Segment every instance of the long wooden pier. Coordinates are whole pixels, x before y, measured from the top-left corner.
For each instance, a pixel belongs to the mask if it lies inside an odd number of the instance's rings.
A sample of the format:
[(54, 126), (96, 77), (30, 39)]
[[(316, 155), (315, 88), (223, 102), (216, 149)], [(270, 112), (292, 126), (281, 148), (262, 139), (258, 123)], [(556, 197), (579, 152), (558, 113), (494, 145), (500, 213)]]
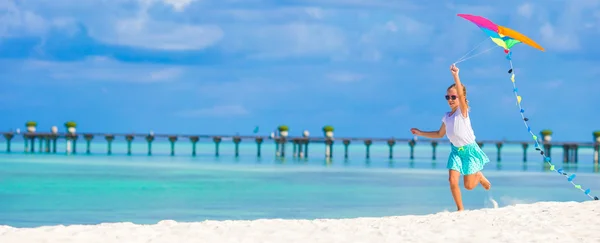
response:
[[(192, 149), (191, 156), (196, 156), (196, 144), (200, 141), (212, 141), (215, 145), (215, 156), (219, 156), (219, 149), (221, 142), (225, 139), (233, 141), (235, 149), (235, 157), (239, 156), (239, 144), (243, 141), (251, 141), (257, 145), (256, 156), (261, 157), (261, 146), (265, 139), (275, 142), (276, 157), (286, 157), (286, 146), (292, 145), (292, 157), (307, 158), (309, 155), (309, 144), (326, 144), (325, 158), (333, 158), (333, 144), (341, 142), (344, 146), (344, 158), (348, 158), (348, 147), (354, 143), (362, 144), (366, 150), (366, 158), (370, 158), (370, 147), (375, 143), (385, 143), (389, 146), (388, 158), (394, 158), (394, 146), (405, 143), (410, 149), (409, 159), (414, 159), (414, 149), (417, 143), (429, 143), (432, 148), (432, 160), (436, 160), (436, 148), (441, 143), (448, 143), (448, 140), (422, 140), (390, 138), (353, 138), (314, 137), (310, 137), (306, 134), (300, 137), (274, 136), (267, 137), (259, 136), (202, 135), (143, 134), (123, 133), (114, 134), (100, 133), (64, 133), (52, 132), (48, 133), (30, 132), (22, 133), (4, 132), (3, 136), (6, 141), (6, 153), (12, 152), (12, 140), (17, 136), (22, 136), (25, 142), (24, 152), (36, 153), (36, 141), (39, 153), (57, 153), (57, 142), (62, 141), (66, 142), (66, 153), (76, 154), (78, 141), (82, 138), (86, 143), (85, 153), (91, 154), (91, 143), (93, 139), (102, 138), (107, 142), (107, 155), (112, 154), (112, 142), (117, 138), (123, 138), (127, 143), (127, 155), (132, 155), (132, 142), (137, 139), (142, 139), (148, 143), (147, 153), (152, 156), (152, 144), (156, 138), (168, 139), (171, 145), (170, 155), (175, 156), (175, 143), (183, 139), (191, 143)], [(552, 148), (563, 148), (562, 162), (567, 163), (578, 163), (578, 149), (585, 147), (594, 149), (593, 163), (598, 163), (600, 142), (587, 143), (569, 142), (550, 142), (546, 141), (542, 143), (546, 156), (551, 157)], [(523, 162), (528, 161), (527, 152), (532, 142), (516, 141), (498, 141), (484, 140), (478, 142), (481, 147), (487, 144), (493, 144), (497, 150), (497, 162), (502, 160), (502, 147), (506, 144), (521, 144), (523, 151)]]

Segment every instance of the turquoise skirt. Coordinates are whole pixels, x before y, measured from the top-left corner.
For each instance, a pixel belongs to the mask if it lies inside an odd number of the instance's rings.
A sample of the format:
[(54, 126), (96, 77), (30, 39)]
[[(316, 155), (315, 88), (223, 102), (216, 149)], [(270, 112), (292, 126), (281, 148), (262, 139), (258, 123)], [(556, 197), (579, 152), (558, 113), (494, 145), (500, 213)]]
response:
[(484, 165), (490, 161), (488, 157), (481, 149), (477, 143), (473, 143), (460, 147), (456, 147), (451, 144), (451, 152), (448, 159), (447, 168), (451, 170), (459, 171), (462, 175), (467, 175), (474, 174), (483, 169)]

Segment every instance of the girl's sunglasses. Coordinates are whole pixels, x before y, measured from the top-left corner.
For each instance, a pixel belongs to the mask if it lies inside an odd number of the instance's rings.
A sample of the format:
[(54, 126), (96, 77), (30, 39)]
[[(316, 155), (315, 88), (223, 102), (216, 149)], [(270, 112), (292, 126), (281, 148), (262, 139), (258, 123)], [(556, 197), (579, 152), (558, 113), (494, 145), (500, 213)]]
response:
[(446, 95), (445, 98), (447, 100), (451, 100), (449, 99), (456, 100), (457, 98), (457, 96), (453, 95), (452, 96)]

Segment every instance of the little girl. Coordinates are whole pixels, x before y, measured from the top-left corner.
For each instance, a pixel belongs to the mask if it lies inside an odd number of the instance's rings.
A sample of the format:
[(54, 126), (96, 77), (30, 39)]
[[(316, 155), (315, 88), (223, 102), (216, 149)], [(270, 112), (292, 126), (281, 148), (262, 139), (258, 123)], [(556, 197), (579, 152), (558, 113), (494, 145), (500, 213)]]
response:
[(474, 132), (471, 126), (468, 102), (466, 98), (466, 89), (461, 83), (459, 76), (459, 70), (454, 64), (450, 68), (455, 83), (450, 86), (445, 97), (452, 111), (446, 113), (442, 119), (442, 125), (438, 131), (425, 132), (415, 128), (410, 129), (413, 134), (430, 138), (443, 138), (446, 134), (451, 143), (451, 152), (448, 160), (447, 167), (449, 170), (449, 180), (451, 192), (457, 207), (458, 211), (464, 210), (461, 195), (460, 188), (458, 184), (460, 175), (464, 175), (463, 179), (464, 187), (468, 190), (472, 190), (480, 183), (486, 190), (490, 189), (491, 185), (481, 171), (489, 159), (476, 142)]

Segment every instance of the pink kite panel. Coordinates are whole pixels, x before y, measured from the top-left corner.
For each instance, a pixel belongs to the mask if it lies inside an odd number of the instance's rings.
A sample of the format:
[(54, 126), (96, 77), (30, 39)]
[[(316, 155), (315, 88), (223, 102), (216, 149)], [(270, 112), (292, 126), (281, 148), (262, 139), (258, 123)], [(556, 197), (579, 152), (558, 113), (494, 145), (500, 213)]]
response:
[(478, 26), (481, 27), (489, 29), (495, 32), (498, 32), (498, 25), (494, 23), (487, 19), (480, 16), (471, 15), (467, 14), (458, 14), (458, 16), (468, 20), (472, 22)]

